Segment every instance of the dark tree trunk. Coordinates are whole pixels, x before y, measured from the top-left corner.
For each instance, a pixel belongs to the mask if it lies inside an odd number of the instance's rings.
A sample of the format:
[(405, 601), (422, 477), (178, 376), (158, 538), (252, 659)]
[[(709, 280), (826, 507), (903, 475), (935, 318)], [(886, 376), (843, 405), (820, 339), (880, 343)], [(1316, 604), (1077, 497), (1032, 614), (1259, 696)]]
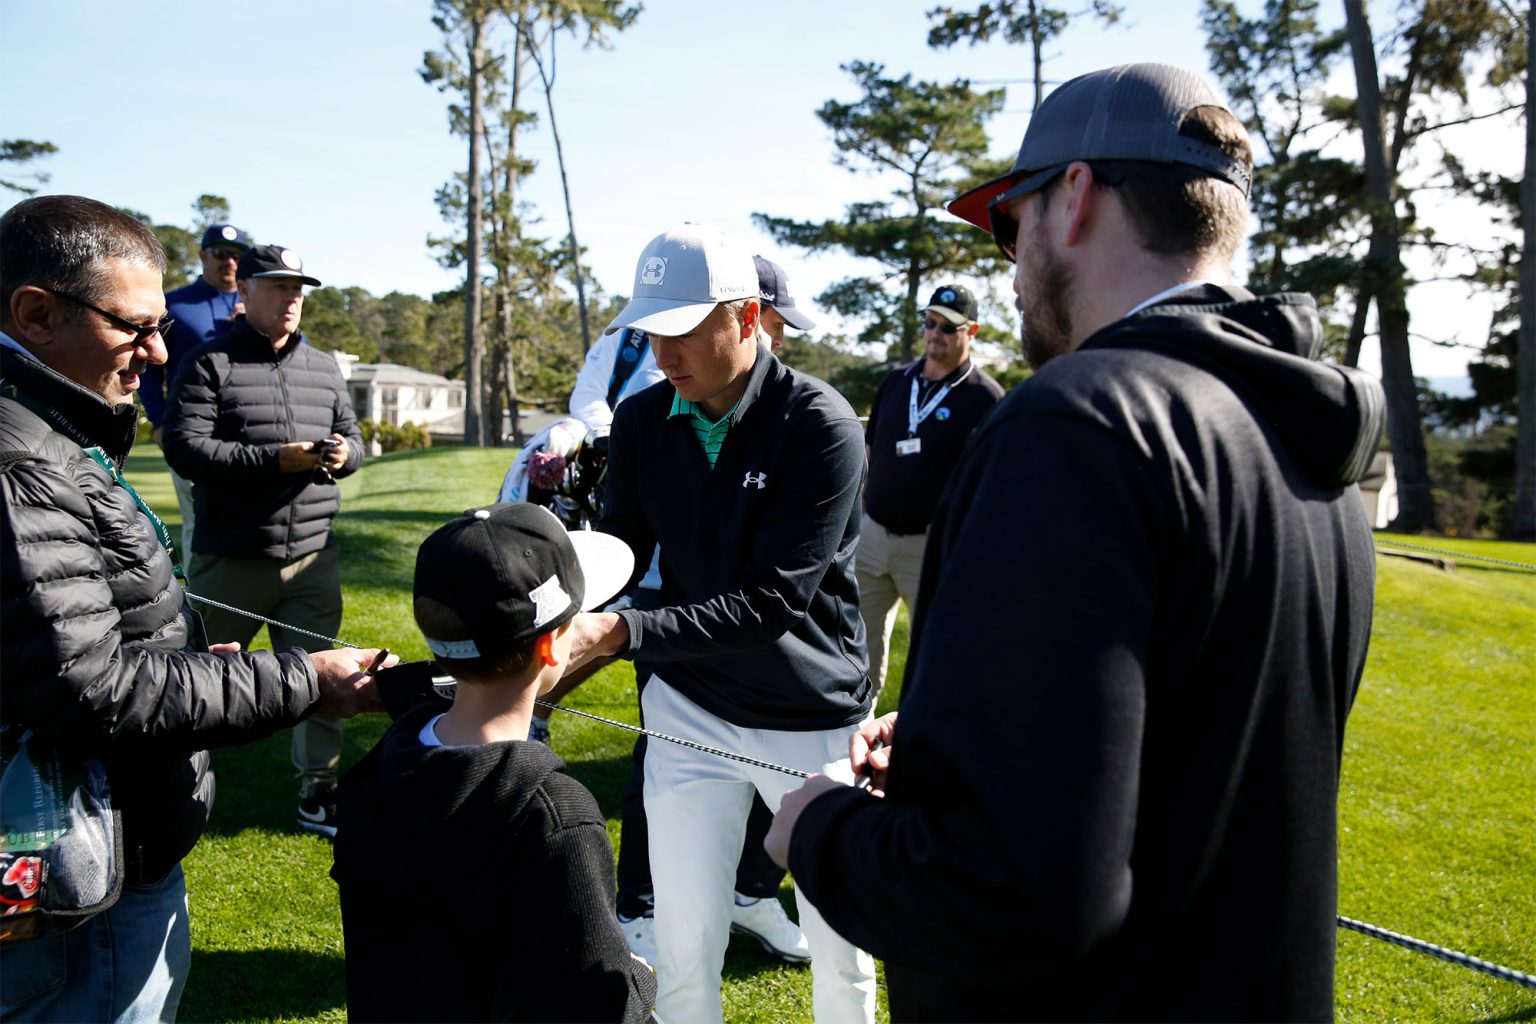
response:
[(484, 343), (481, 323), (482, 305), (480, 278), (480, 262), (482, 215), (482, 187), (480, 163), (480, 150), (483, 131), (482, 78), (485, 59), (484, 40), (484, 16), (474, 12), (470, 15), (468, 48), (470, 116), (467, 215), (466, 272), (464, 331), (465, 335), (465, 378), (464, 443), (467, 447), (484, 444), (485, 434), (483, 417), (482, 366)]
[(1512, 526), (1517, 537), (1530, 540), (1536, 533), (1536, 254), (1536, 183), (1536, 82), (1536, 11), (1527, 11), (1526, 139), (1524, 178), (1520, 191), (1523, 241), (1520, 270), (1520, 323), (1517, 346), (1516, 384), (1517, 388), (1517, 418), (1515, 500)]
[(1346, 341), (1346, 348), (1343, 359), (1343, 365), (1350, 367), (1358, 367), (1360, 354), (1364, 339), (1367, 320), (1371, 302), (1371, 293), (1363, 286), (1357, 289), (1355, 307)]
[(554, 56), (555, 34), (550, 33), (551, 56), (550, 67), (547, 72), (543, 61), (536, 49), (529, 49), (542, 81), (557, 159), (567, 217), (574, 282), (576, 290), (582, 342), (584, 355), (591, 347), (591, 339), (583, 273), (565, 162), (563, 158), (563, 148), (552, 100), (552, 89), (554, 82)]
[(1433, 528), (1436, 520), (1409, 346), (1409, 320), (1399, 226), (1395, 205), (1395, 183), (1390, 172), (1384, 135), (1380, 88), (1373, 43), (1364, 0), (1344, 0), (1347, 24), (1357, 83), (1357, 110), (1361, 127), (1372, 229), (1364, 276), (1376, 303), (1389, 437), (1399, 489), (1399, 513), (1393, 528), (1410, 533)]

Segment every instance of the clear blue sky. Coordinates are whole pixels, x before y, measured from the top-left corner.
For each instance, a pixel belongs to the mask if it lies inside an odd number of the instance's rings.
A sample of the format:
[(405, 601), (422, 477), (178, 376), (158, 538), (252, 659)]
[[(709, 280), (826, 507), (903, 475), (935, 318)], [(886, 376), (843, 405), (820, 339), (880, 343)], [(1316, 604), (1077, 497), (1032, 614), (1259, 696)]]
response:
[[(435, 265), (424, 240), (447, 231), (433, 204), (434, 191), (465, 162), (464, 144), (447, 133), (446, 99), (417, 75), (424, 50), (439, 46), (429, 0), (274, 0), (245, 4), (3, 0), (0, 21), (8, 55), (0, 72), (0, 137), (47, 139), (61, 151), (36, 166), (52, 175), (47, 191), (80, 193), (145, 212), (159, 222), (187, 224), (195, 196), (212, 192), (230, 200), (234, 220), (261, 240), (294, 247), (326, 284), (431, 294), (457, 277)], [(1024, 53), (998, 44), (933, 52), (924, 43), (933, 0), (787, 0), (759, 6), (710, 0), (650, 0), (632, 29), (616, 37), (612, 51), (560, 47), (556, 97), (580, 236), (600, 285), (613, 294), (629, 292), (635, 257), (650, 236), (684, 219), (718, 224), (786, 265), (802, 300), (859, 267), (848, 259), (779, 252), (749, 222), (753, 210), (810, 219), (836, 217), (847, 203), (882, 195), (891, 183), (833, 166), (829, 134), (813, 113), (828, 98), (854, 99), (855, 91), (839, 65), (855, 58), (884, 62), (889, 72), (933, 79), (1018, 80), (1030, 73)], [(1083, 19), (1055, 43), (1046, 73), (1053, 81), (1114, 63), (1153, 59), (1205, 70), (1197, 0), (1126, 0), (1128, 25), (1106, 29)], [(562, 236), (564, 215), (547, 125), (522, 136), (539, 167), (522, 189), (544, 219), (534, 232)], [(1026, 125), (1032, 88), (1018, 82), (990, 129), (996, 155), (1012, 154)], [(1466, 354), (1425, 345), (1414, 366), (1421, 375), (1457, 374)]]

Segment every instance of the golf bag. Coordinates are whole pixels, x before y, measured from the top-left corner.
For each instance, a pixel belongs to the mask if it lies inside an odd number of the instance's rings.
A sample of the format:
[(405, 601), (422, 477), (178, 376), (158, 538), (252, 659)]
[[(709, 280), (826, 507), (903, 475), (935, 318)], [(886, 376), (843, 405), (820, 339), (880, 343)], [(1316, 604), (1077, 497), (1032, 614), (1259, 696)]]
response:
[(520, 451), (507, 471), (496, 500), (500, 502), (525, 501), (546, 507), (570, 530), (590, 529), (601, 514), (603, 485), (607, 466), (607, 438), (597, 438), (579, 418), (563, 418), (539, 432)]

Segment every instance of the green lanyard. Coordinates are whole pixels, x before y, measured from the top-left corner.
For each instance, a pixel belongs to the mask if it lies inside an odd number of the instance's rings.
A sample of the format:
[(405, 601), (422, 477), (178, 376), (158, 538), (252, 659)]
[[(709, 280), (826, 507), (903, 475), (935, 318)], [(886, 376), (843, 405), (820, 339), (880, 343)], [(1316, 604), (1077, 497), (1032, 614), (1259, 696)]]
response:
[(183, 567), (178, 555), (169, 530), (160, 518), (144, 500), (134, 487), (121, 476), (116, 465), (99, 446), (89, 446), (82, 450), (109, 473), (117, 484), (127, 491), (153, 528), (161, 545), (166, 551), (171, 561), (174, 576), (184, 587), (187, 583)]
[(185, 587), (187, 582), (183, 568), (168, 528), (131, 485), (121, 475), (116, 465), (100, 446), (91, 444), (84, 434), (60, 412), (19, 391), (14, 385), (0, 377), (0, 396), (11, 398), (50, 422), (60, 432), (71, 438), (94, 461), (109, 473), (115, 483), (125, 489), (152, 526), (160, 543), (169, 556), (175, 578)]

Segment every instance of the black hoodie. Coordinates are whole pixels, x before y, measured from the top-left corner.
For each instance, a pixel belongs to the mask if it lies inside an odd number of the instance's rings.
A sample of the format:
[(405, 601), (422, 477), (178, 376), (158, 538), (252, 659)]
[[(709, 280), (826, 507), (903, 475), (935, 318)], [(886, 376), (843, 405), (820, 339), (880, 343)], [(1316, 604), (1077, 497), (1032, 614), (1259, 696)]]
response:
[(588, 790), (563, 773), (563, 761), (538, 742), (506, 742), (471, 746), (425, 747), (418, 738), (423, 727), (444, 706), (429, 702), (403, 715), (373, 750), (343, 777), (332, 875), (339, 885), (345, 938), (348, 1014), (355, 1021), (645, 1021), (654, 1003), (655, 978), (630, 952), (615, 916), (612, 854), (603, 816)]
[(1311, 299), (1203, 287), (1110, 325), (1015, 389), (978, 430), (941, 503), (927, 551), (886, 799), (851, 789), (817, 798), (799, 819), (790, 859), (798, 883), (840, 933), (886, 960), (893, 1019), (1330, 1019), (1336, 902), (1336, 800), (1344, 725), (1366, 656), (1374, 588), (1373, 545), (1355, 482), (1365, 469), (1382, 432), (1381, 389), (1366, 375), (1314, 362), (1321, 330)]

